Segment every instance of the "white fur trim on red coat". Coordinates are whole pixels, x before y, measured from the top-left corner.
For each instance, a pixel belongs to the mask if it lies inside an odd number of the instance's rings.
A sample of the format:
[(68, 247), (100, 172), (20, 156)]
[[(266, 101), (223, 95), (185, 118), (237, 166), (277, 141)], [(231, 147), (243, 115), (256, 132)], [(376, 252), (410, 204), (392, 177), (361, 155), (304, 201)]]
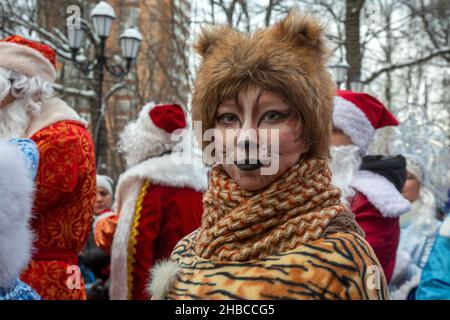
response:
[[(141, 179), (144, 180), (151, 180), (153, 184), (175, 187), (187, 187), (202, 192), (206, 190), (208, 177), (206, 169), (203, 164), (199, 162), (182, 164), (184, 163), (174, 163), (173, 159), (171, 154), (167, 154), (160, 157), (152, 158), (142, 162), (132, 167), (122, 174), (119, 179), (117, 191), (120, 192), (120, 185), (126, 185), (129, 180)], [(119, 196), (117, 193), (115, 197)]]
[(135, 206), (143, 180), (139, 180), (132, 183), (130, 183), (126, 189), (122, 191), (123, 197), (121, 204), (119, 208), (120, 211), (118, 224), (114, 236), (111, 252), (111, 273), (110, 278), (111, 282), (109, 295), (112, 300), (126, 300), (128, 297), (128, 275), (127, 271), (128, 253), (128, 248), (130, 227), (132, 223), (135, 212)]
[(341, 130), (351, 138), (353, 144), (359, 147), (363, 155), (367, 152), (369, 144), (373, 141), (375, 130), (371, 123), (363, 111), (351, 102), (339, 96), (334, 96), (333, 119), (333, 126)]
[(28, 264), (31, 258), (31, 252), (33, 236), (29, 226), (29, 222), (33, 201), (34, 184), (26, 166), (25, 161), (22, 157), (17, 147), (4, 140), (0, 141), (0, 246), (0, 287), (8, 287), (14, 283), (21, 272)]
[(54, 82), (56, 78), (56, 72), (55, 68), (47, 58), (42, 54), (36, 50), (27, 46), (10, 42), (0, 42), (0, 54), (2, 58), (0, 61), (0, 66), (25, 75), (29, 77), (40, 77), (44, 80), (50, 83)]
[(400, 192), (396, 188), (388, 179), (378, 174), (364, 170), (358, 170), (356, 173), (351, 184), (352, 187), (365, 195), (370, 203), (379, 210), (382, 216), (392, 218), (397, 217), (409, 211), (411, 207), (410, 202), (402, 196)]
[(51, 125), (61, 121), (74, 121), (78, 122), (87, 128), (87, 122), (82, 118), (78, 114), (75, 110), (70, 107), (62, 100), (58, 98), (54, 97), (49, 99), (42, 101), (41, 111), (39, 115), (35, 117), (33, 117), (29, 126), (26, 133), (26, 137), (32, 137), (36, 133), (41, 130)]
[(207, 186), (207, 172), (205, 167), (201, 163), (191, 164), (175, 164), (172, 159), (170, 154), (161, 157), (153, 158), (147, 160), (132, 167), (120, 176), (115, 197), (116, 201), (114, 207), (114, 211), (119, 213), (119, 222), (115, 233), (112, 247), (111, 262), (111, 280), (110, 295), (111, 299), (120, 300), (127, 299), (128, 291), (128, 275), (127, 270), (128, 252), (128, 248), (130, 228), (135, 212), (135, 204), (137, 200), (142, 183), (148, 179), (152, 184), (159, 185), (177, 187), (188, 187), (200, 192), (205, 191)]

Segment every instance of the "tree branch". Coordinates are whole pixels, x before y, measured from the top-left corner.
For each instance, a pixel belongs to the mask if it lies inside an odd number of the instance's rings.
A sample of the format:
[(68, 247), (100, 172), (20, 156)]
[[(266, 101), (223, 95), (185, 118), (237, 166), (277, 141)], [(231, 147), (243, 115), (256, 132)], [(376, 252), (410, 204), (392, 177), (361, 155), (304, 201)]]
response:
[(368, 77), (363, 81), (366, 85), (367, 84), (371, 82), (384, 73), (387, 72), (419, 64), (430, 60), (438, 56), (441, 56), (446, 54), (450, 54), (450, 48), (443, 48), (441, 49), (433, 52), (427, 55), (417, 59), (398, 64), (392, 64), (384, 67), (374, 72)]
[(91, 90), (85, 90), (67, 87), (62, 86), (61, 84), (55, 84), (52, 84), (53, 87), (56, 91), (67, 94), (75, 95), (86, 98), (95, 98), (97, 95), (95, 91)]

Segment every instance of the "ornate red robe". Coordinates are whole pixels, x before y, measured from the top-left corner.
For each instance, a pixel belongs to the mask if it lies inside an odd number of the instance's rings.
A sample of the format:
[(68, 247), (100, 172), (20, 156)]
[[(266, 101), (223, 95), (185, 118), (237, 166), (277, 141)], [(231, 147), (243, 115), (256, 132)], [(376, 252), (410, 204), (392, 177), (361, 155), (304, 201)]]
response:
[(81, 251), (89, 234), (91, 224), (96, 192), (96, 183), (94, 149), (92, 140), (84, 124), (77, 114), (60, 100), (55, 98), (49, 100), (38, 119), (34, 120), (28, 133), (38, 146), (40, 157), (38, 172), (36, 179), (36, 191), (33, 212), (32, 229), (36, 237), (34, 244), (35, 253), (29, 267), (22, 273), (22, 280), (36, 290), (43, 299), (85, 299), (85, 294), (83, 280), (79, 271), (77, 254)]

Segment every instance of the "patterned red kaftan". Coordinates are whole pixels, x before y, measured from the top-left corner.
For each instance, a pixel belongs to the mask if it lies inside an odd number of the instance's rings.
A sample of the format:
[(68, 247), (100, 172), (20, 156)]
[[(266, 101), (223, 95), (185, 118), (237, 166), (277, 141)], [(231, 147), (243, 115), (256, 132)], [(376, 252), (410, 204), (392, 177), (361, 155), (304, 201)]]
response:
[(36, 240), (34, 244), (36, 251), (28, 268), (22, 275), (22, 280), (35, 289), (43, 299), (85, 299), (84, 283), (77, 269), (77, 254), (81, 251), (90, 232), (93, 210), (96, 193), (96, 179), (94, 149), (93, 143), (89, 133), (83, 125), (76, 121), (60, 121), (37, 132), (32, 137), (38, 146), (40, 157), (39, 167), (36, 182), (36, 192), (34, 206), (34, 217), (32, 221), (32, 228), (36, 236)]

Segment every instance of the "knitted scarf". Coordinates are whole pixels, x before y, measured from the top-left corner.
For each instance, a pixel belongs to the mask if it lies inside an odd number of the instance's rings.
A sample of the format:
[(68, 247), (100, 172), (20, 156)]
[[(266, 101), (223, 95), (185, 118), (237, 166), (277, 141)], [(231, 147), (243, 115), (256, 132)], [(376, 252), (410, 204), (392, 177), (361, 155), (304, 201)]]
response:
[(302, 160), (287, 170), (279, 179), (264, 189), (254, 192), (241, 189), (223, 170), (222, 166), (216, 166), (212, 168), (210, 176), (209, 187), (203, 198), (204, 211), (201, 225), (195, 243), (195, 251), (198, 256), (207, 259), (226, 261), (243, 261), (261, 258), (273, 254), (281, 253), (297, 248), (300, 244), (310, 242), (330, 234), (338, 232), (355, 232), (363, 236), (362, 230), (358, 226), (353, 215), (340, 201), (340, 190), (330, 184), (331, 176), (327, 161), (323, 159)]

